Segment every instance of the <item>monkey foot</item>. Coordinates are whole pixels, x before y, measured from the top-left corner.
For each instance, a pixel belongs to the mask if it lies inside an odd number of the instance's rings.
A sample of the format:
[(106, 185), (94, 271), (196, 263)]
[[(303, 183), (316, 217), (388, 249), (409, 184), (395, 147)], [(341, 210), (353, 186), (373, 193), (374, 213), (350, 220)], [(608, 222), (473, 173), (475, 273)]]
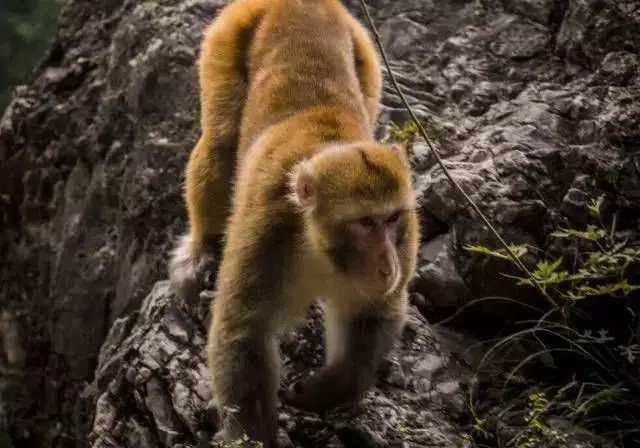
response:
[(206, 246), (204, 249), (196, 250), (194, 247), (191, 236), (188, 234), (182, 237), (173, 252), (169, 265), (169, 276), (171, 288), (174, 292), (185, 304), (192, 305), (197, 303), (201, 291), (207, 289), (214, 289), (215, 279), (217, 271), (217, 258), (214, 253), (214, 248)]
[(222, 447), (226, 448), (230, 447), (269, 448), (294, 448), (294, 445), (287, 433), (280, 429), (277, 436), (274, 440), (267, 442), (248, 440), (244, 437), (231, 437), (228, 432), (221, 428), (213, 437), (212, 442), (212, 447)]

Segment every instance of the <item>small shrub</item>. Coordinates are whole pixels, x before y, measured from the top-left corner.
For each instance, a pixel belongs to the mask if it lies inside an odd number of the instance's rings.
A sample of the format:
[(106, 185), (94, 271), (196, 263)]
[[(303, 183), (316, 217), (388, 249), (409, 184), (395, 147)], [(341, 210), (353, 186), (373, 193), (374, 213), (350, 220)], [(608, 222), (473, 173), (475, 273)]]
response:
[(390, 134), (389, 138), (394, 141), (407, 145), (411, 145), (419, 131), (418, 127), (413, 120), (409, 120), (401, 125), (397, 125), (396, 123), (392, 122), (390, 124)]
[[(640, 287), (628, 273), (636, 272), (640, 263), (640, 247), (631, 247), (622, 232), (617, 232), (615, 219), (606, 226), (601, 211), (603, 197), (588, 204), (588, 210), (593, 222), (584, 229), (561, 228), (550, 235), (572, 247), (578, 255), (571, 264), (561, 256), (548, 256), (539, 262), (531, 274), (541, 288), (558, 306), (558, 310), (550, 310), (522, 330), (491, 344), (480, 363), (474, 386), (470, 388), (470, 407), (474, 422), (471, 435), (474, 441), (518, 448), (545, 447), (564, 447), (573, 435), (553, 425), (559, 420), (605, 434), (608, 439), (638, 440), (640, 412), (640, 328), (636, 314), (639, 305), (634, 297)], [(467, 245), (465, 249), (485, 256), (511, 260), (503, 248), (495, 249), (479, 245)], [(527, 254), (532, 248), (523, 245), (511, 247), (517, 258)], [(515, 277), (519, 285), (535, 286), (533, 280), (527, 277)], [(519, 429), (516, 434), (509, 433), (507, 426)], [(511, 356), (520, 349), (520, 356)]]

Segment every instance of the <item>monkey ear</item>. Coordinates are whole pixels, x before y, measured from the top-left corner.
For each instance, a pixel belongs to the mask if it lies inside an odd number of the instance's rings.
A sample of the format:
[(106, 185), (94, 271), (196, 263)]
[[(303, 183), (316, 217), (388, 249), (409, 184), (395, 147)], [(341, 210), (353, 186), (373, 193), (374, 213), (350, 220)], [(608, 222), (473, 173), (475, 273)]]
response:
[(403, 157), (407, 155), (407, 149), (406, 145), (399, 143), (393, 143), (389, 145), (391, 149), (396, 152)]
[(303, 161), (297, 165), (291, 174), (290, 181), (290, 198), (295, 204), (303, 208), (314, 207), (316, 200), (316, 180), (313, 174), (309, 161)]

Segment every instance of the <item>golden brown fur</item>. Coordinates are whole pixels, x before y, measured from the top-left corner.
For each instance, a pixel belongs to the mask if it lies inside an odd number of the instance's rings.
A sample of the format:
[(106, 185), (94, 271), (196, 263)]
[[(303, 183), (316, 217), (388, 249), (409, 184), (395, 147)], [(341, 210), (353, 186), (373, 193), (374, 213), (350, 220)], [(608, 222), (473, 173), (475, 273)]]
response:
[(407, 302), (406, 285), (415, 267), (419, 233), (408, 162), (401, 146), (377, 144), (372, 137), (381, 94), (381, 75), (378, 59), (367, 33), (337, 0), (236, 0), (224, 8), (205, 33), (200, 60), (202, 135), (188, 162), (186, 180), (186, 199), (191, 229), (176, 248), (169, 269), (175, 293), (188, 300), (204, 286), (203, 273), (213, 265), (212, 240), (224, 233), (224, 248), (217, 278), (212, 322), (207, 350), (216, 402), (224, 420), (219, 438), (229, 442), (245, 434), (271, 448), (278, 446), (276, 412), (280, 375), (277, 336), (304, 318), (308, 305), (317, 297), (324, 299), (327, 351), (325, 368), (282, 393), (281, 398), (294, 406), (320, 412), (347, 401), (357, 400), (373, 384), (379, 363), (401, 331)]
[[(224, 232), (230, 202), (237, 155), (246, 152), (249, 139), (270, 121), (253, 123), (246, 117), (253, 106), (245, 104), (249, 88), (248, 79), (250, 68), (247, 62), (255, 31), (266, 10), (275, 11), (278, 7), (278, 0), (236, 0), (225, 7), (224, 20), (215, 20), (209, 27), (204, 36), (199, 63), (201, 122), (202, 134), (190, 156), (186, 171), (185, 193), (190, 229), (181, 239), (171, 258), (169, 272), (176, 293), (185, 301), (193, 301), (206, 285), (207, 274), (213, 274), (215, 253)], [(351, 42), (343, 41), (340, 46), (353, 45), (353, 50), (342, 54), (353, 58), (357, 79), (357, 88), (351, 79), (347, 84), (351, 86), (352, 94), (364, 95), (365, 113), (372, 130), (378, 115), (382, 79), (377, 55), (365, 30), (336, 0), (327, 3), (340, 18), (341, 24), (349, 27)], [(319, 41), (332, 42), (338, 41), (330, 38), (329, 27)], [(304, 103), (312, 92), (301, 92), (298, 100)], [(238, 150), (241, 123), (244, 137)], [(300, 4), (312, 4), (317, 0), (299, 0)], [(288, 83), (287, 78), (281, 78), (280, 83)], [(304, 50), (296, 49), (304, 56)], [(309, 34), (306, 39), (315, 39)], [(288, 98), (296, 96), (289, 93)]]

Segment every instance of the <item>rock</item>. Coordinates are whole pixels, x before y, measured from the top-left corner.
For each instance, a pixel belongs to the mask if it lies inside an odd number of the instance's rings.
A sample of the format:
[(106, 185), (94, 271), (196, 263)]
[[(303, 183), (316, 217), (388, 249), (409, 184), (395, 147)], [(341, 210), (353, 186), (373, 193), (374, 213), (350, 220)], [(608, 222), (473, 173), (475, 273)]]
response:
[(541, 24), (546, 25), (552, 23), (556, 16), (560, 11), (564, 2), (555, 0), (513, 0), (512, 2), (508, 2), (507, 4), (513, 12), (521, 15)]
[[(173, 307), (165, 285), (167, 256), (175, 238), (187, 225), (182, 197), (184, 163), (199, 134), (198, 97), (195, 61), (204, 28), (226, 0), (201, 0), (132, 2), (128, 0), (75, 0), (65, 4), (56, 37), (29, 85), (18, 87), (0, 122), (0, 292), (2, 309), (17, 310), (23, 367), (0, 393), (14, 444), (58, 448), (73, 446), (159, 446), (204, 443), (216, 427), (209, 409), (210, 389), (202, 356), (210, 295), (203, 294), (199, 309), (186, 311)], [(640, 106), (639, 36), (640, 8), (637, 0), (507, 0), (479, 15), (473, 1), (376, 0), (367, 2), (391, 59), (390, 63), (400, 85), (452, 175), (509, 242), (533, 244), (544, 252), (558, 244), (548, 235), (559, 223), (585, 224), (584, 202), (605, 193), (605, 209), (618, 212), (617, 229), (628, 233), (630, 244), (637, 244), (640, 212), (640, 163), (638, 157)], [(344, 429), (336, 429), (345, 418), (323, 421), (282, 409), (281, 424), (292, 439), (310, 446), (338, 446), (345, 443), (450, 446), (461, 431), (450, 417), (460, 409), (459, 379), (449, 354), (465, 351), (452, 347), (415, 310), (395, 361), (388, 366), (388, 386), (382, 380), (362, 404), (363, 412)], [(420, 213), (424, 228), (421, 261), (411, 287), (415, 302), (432, 321), (439, 311), (454, 312), (483, 297), (505, 295), (519, 299), (512, 308), (499, 301), (485, 301), (474, 321), (492, 316), (500, 322), (521, 317), (519, 309), (536, 302), (536, 294), (504, 279), (510, 267), (467, 252), (463, 246), (478, 243), (499, 246), (450, 182), (421, 138), (415, 137), (410, 149)], [(318, 366), (322, 359), (320, 313), (314, 307), (309, 324), (283, 342), (283, 358), (291, 373)], [(377, 135), (389, 136), (390, 120), (401, 125), (410, 118), (397, 94), (387, 81)], [(344, 1), (362, 19), (359, 0)], [(526, 260), (533, 266), (538, 259), (535, 254)]]
[[(97, 399), (89, 446), (99, 447), (116, 433), (119, 441), (127, 446), (142, 443), (171, 447), (177, 443), (196, 444), (198, 440), (212, 438), (217, 422), (206, 410), (211, 399), (204, 350), (205, 339), (193, 317), (176, 307), (168, 288), (168, 281), (158, 282), (144, 301), (139, 317), (127, 333), (125, 339), (121, 339), (121, 325), (114, 325), (101, 351), (94, 388)], [(423, 316), (412, 307), (410, 319), (400, 344), (374, 387), (356, 409), (335, 412), (324, 419), (305, 417), (304, 413), (284, 406), (280, 408), (280, 423), (295, 446), (326, 446), (335, 434), (344, 446), (376, 446), (399, 437), (399, 431), (405, 431), (404, 437), (418, 444), (436, 440), (444, 446), (452, 446), (458, 439), (457, 429), (441, 414), (446, 407), (445, 402), (460, 403), (465, 399), (456, 384), (461, 375), (468, 374), (469, 360), (454, 358), (451, 353), (472, 342), (458, 336), (441, 335), (429, 328)], [(322, 341), (310, 336), (322, 334), (322, 309), (314, 305), (309, 315), (309, 322), (282, 344), (286, 383), (303, 371), (319, 366), (322, 359)], [(175, 338), (175, 333), (188, 334), (192, 332), (193, 338)], [(137, 415), (150, 415), (150, 420), (143, 422)], [(304, 344), (313, 354), (299, 349)], [(117, 367), (113, 367), (112, 359), (118, 359)], [(431, 429), (424, 433), (424, 424)], [(181, 330), (175, 329), (178, 321)], [(432, 401), (433, 396), (443, 397)]]
[(503, 16), (490, 25), (495, 29), (493, 39), (488, 48), (495, 54), (499, 56), (516, 60), (528, 59), (542, 53), (547, 45), (550, 38), (547, 27), (526, 21), (516, 16)]
[(565, 58), (570, 62), (590, 67), (598, 63), (608, 52), (624, 50), (637, 53), (640, 43), (640, 37), (637, 32), (640, 21), (640, 6), (636, 0), (604, 0), (600, 1), (584, 0), (569, 0), (569, 6), (556, 37), (556, 53)]
[(6, 412), (2, 403), (0, 403), (0, 443), (3, 447), (10, 448), (14, 448), (14, 446), (9, 433), (9, 427)]

